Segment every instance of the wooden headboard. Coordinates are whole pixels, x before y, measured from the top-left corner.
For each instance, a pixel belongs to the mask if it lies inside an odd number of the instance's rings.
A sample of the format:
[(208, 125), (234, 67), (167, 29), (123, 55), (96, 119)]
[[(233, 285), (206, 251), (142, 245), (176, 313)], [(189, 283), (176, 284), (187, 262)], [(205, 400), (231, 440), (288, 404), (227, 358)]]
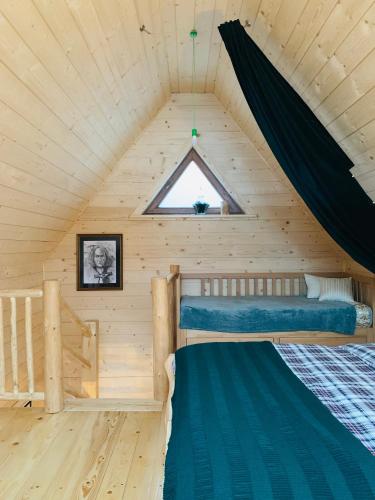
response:
[[(307, 294), (307, 289), (304, 277), (304, 273), (291, 273), (180, 273), (181, 287), (184, 293), (202, 296), (303, 296)], [(370, 277), (355, 275), (351, 275), (342, 272), (336, 273), (329, 272), (321, 273), (311, 273), (316, 276), (333, 277), (347, 277), (352, 276), (353, 280), (353, 295), (355, 300), (373, 306), (373, 296), (374, 280)], [(195, 282), (195, 286), (186, 287), (187, 282)]]
[[(170, 269), (171, 273), (164, 277), (160, 276), (152, 278), (153, 317), (154, 335), (154, 399), (162, 401), (166, 401), (168, 392), (168, 380), (164, 368), (164, 364), (169, 355), (175, 351), (179, 320), (181, 292), (185, 294), (203, 296), (215, 295), (216, 296), (291, 296), (306, 295), (306, 286), (303, 273), (180, 273), (179, 265), (173, 265)], [(315, 276), (336, 277), (344, 277), (353, 276), (353, 294), (355, 300), (370, 305), (375, 312), (375, 280), (371, 277), (359, 275), (350, 275), (346, 273), (322, 273), (312, 272)]]

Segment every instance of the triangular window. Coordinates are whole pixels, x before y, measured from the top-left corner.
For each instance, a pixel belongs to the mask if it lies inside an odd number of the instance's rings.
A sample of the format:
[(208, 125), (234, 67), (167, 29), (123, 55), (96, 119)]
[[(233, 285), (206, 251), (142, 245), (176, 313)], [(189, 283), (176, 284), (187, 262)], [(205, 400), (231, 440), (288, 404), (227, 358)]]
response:
[(193, 204), (198, 201), (208, 203), (209, 207), (207, 213), (215, 214), (220, 213), (222, 203), (226, 201), (230, 214), (243, 214), (242, 210), (211, 171), (207, 165), (195, 149), (192, 148), (153, 200), (143, 214), (187, 214), (194, 213)]

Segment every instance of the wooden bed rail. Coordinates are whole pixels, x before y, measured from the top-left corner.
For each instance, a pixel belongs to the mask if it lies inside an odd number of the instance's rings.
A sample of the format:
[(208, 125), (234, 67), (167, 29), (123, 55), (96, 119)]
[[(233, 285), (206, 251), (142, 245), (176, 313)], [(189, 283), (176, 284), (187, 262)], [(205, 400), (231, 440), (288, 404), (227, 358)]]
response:
[[(67, 346), (63, 346), (61, 331), (61, 308), (68, 312), (70, 317), (74, 323), (78, 325), (82, 334), (85, 338), (85, 342), (89, 345), (90, 340), (86, 337), (95, 335), (96, 327), (96, 322), (83, 323), (61, 298), (59, 280), (48, 280), (43, 283), (43, 289), (7, 290), (0, 291), (0, 400), (44, 400), (45, 412), (50, 413), (57, 413), (64, 409), (63, 358), (63, 349), (68, 351), (85, 367), (86, 371), (96, 370), (96, 356), (94, 365), (89, 359)], [(35, 392), (33, 333), (32, 324), (32, 299), (38, 299), (43, 298), (44, 336), (44, 392)], [(19, 368), (19, 346), (21, 335), (17, 313), (20, 299), (24, 299), (24, 319), (22, 325), (24, 331), (27, 381), (27, 391), (20, 391)], [(7, 380), (5, 346), (9, 344), (10, 358), (10, 381)], [(9, 300), (9, 325), (5, 322), (4, 303)], [(12, 390), (7, 389), (11, 384)], [(6, 336), (10, 338), (6, 343)]]
[(152, 291), (152, 302), (154, 334), (153, 337), (153, 359), (154, 381), (154, 399), (160, 401), (166, 401), (168, 393), (168, 379), (164, 368), (164, 364), (169, 354), (175, 351), (176, 345), (177, 325), (178, 319), (176, 315), (179, 311), (176, 301), (179, 300), (180, 277), (179, 266), (172, 265), (170, 269), (170, 274), (165, 277), (153, 277), (151, 285)]
[[(304, 276), (305, 273), (291, 273), (180, 273), (181, 281), (199, 281), (200, 285), (200, 290), (198, 295), (205, 296), (305, 296), (307, 291)], [(374, 304), (375, 279), (369, 276), (339, 272), (338, 273), (330, 272), (312, 272), (314, 276), (335, 277), (353, 277), (353, 294), (355, 300), (373, 306)]]

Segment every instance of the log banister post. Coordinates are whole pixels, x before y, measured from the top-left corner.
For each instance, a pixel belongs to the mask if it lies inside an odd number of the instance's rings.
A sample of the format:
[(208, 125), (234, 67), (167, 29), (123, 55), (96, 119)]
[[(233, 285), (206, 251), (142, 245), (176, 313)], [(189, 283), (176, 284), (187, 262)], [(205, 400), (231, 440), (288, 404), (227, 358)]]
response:
[(28, 380), (28, 391), (33, 394), (34, 391), (34, 371), (33, 352), (32, 329), (32, 302), (31, 297), (25, 297), (25, 337), (26, 353), (26, 357)]
[(152, 278), (152, 299), (153, 321), (154, 332), (153, 333), (153, 360), (154, 382), (154, 399), (160, 401), (166, 401), (168, 392), (168, 383), (167, 376), (164, 369), (164, 364), (170, 352), (170, 338), (172, 334), (170, 316), (168, 294), (168, 283), (166, 278), (158, 277)]
[(63, 410), (64, 404), (62, 343), (61, 332), (60, 301), (60, 283), (56, 280), (44, 281), (43, 285), (44, 289), (43, 297), (44, 303), (44, 339), (45, 343), (44, 362), (45, 396), (45, 411), (48, 413), (57, 413)]
[(170, 272), (174, 274), (177, 274), (177, 276), (180, 272), (180, 266), (178, 265), (170, 265)]
[(4, 393), (5, 391), (5, 363), (4, 342), (4, 334), (3, 311), (3, 301), (1, 297), (0, 298), (0, 393)]
[(11, 357), (12, 373), (13, 391), (15, 394), (19, 392), (19, 379), (18, 372), (19, 368), (18, 363), (18, 348), (17, 325), (17, 311), (16, 300), (15, 296), (10, 298), (11, 308)]
[(151, 282), (152, 294), (153, 328), (153, 341), (154, 399), (160, 401), (166, 401), (168, 394), (168, 380), (164, 365), (169, 355), (175, 351), (176, 343), (176, 336), (179, 317), (178, 311), (179, 307), (180, 287), (180, 267), (177, 265), (170, 265), (170, 274), (166, 277), (153, 277)]

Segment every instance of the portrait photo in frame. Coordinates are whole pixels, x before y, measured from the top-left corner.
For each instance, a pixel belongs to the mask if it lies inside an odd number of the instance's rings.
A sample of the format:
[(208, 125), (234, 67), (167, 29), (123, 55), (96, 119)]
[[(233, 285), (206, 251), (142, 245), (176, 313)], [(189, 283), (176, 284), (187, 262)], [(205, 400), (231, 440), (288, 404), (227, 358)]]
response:
[(122, 249), (122, 234), (77, 234), (76, 240), (77, 266), (77, 291), (90, 290), (103, 290), (101, 289), (119, 290), (123, 290)]

